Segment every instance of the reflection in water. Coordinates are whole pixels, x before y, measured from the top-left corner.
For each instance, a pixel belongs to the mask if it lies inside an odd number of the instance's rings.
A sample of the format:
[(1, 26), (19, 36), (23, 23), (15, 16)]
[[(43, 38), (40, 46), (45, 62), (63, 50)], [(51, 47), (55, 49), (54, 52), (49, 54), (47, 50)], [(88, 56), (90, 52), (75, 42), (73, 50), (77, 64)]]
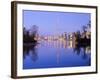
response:
[(38, 43), (34, 44), (30, 44), (32, 43), (28, 44), (28, 43), (24, 44), (23, 53), (24, 54), (23, 57), (24, 61), (23, 59), (24, 63), (23, 68), (26, 69), (42, 68), (60, 67), (67, 67), (82, 66), (90, 66), (91, 64), (91, 56), (90, 58), (91, 49), (89, 45), (82, 45), (76, 44), (74, 40), (68, 40), (70, 41), (62, 40), (42, 40), (37, 42), (39, 43), (37, 44)]
[(38, 55), (36, 51), (36, 47), (35, 49), (36, 43), (35, 45), (33, 44), (24, 44), (23, 49), (24, 56), (23, 54), (23, 56), (24, 60), (27, 56), (31, 56), (29, 57), (33, 60), (31, 61), (36, 61), (38, 59)]
[(83, 52), (82, 58), (85, 59), (86, 58), (88, 53), (91, 53), (90, 46), (83, 46), (75, 45), (74, 52), (75, 53), (78, 55), (81, 53), (82, 50)]

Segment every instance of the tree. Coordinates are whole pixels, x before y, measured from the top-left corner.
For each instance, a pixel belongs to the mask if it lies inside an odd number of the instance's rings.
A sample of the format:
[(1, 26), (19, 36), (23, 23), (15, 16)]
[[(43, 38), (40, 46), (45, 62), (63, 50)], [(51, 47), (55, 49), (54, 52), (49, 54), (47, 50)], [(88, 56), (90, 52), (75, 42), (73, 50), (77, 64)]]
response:
[(30, 34), (34, 34), (34, 35), (38, 33), (38, 26), (37, 25), (33, 25), (30, 29)]
[(87, 31), (87, 26), (84, 25), (82, 28), (84, 33), (85, 32)]

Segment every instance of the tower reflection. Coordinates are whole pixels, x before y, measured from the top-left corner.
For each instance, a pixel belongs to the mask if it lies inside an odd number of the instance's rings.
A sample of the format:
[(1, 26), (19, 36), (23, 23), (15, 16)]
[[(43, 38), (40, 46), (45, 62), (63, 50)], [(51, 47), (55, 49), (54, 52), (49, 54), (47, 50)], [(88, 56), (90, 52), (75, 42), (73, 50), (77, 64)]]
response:
[(31, 61), (35, 61), (38, 60), (39, 56), (38, 55), (38, 51), (39, 49), (38, 48), (46, 47), (47, 48), (53, 48), (56, 52), (56, 53), (57, 59), (56, 57), (57, 61), (57, 64), (61, 63), (60, 62), (60, 56), (62, 53), (62, 49), (66, 50), (67, 52), (67, 49), (73, 49), (73, 53), (76, 53), (76, 55), (82, 55), (82, 58), (85, 59), (87, 58), (87, 54), (91, 53), (91, 49), (89, 45), (85, 45), (77, 44), (74, 39), (70, 40), (66, 40), (62, 39), (63, 40), (42, 40), (37, 43), (33, 44), (32, 43), (28, 44), (24, 44), (23, 47), (23, 54), (24, 60), (27, 56), (31, 56), (29, 57), (33, 60)]

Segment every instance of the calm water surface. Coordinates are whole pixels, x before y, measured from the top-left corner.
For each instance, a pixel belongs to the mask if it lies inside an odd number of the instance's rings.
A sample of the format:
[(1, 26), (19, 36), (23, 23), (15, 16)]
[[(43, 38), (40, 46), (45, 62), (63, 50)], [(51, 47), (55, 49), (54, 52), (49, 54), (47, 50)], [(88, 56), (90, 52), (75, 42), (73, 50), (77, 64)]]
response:
[(48, 41), (42, 40), (44, 41), (39, 41), (38, 44), (34, 45), (35, 44), (24, 44), (23, 57), (23, 69), (29, 69), (44, 68), (50, 68), (65, 67), (73, 67), (86, 66), (90, 66), (91, 64), (91, 51), (89, 46), (82, 47), (76, 46), (75, 45), (73, 41)]

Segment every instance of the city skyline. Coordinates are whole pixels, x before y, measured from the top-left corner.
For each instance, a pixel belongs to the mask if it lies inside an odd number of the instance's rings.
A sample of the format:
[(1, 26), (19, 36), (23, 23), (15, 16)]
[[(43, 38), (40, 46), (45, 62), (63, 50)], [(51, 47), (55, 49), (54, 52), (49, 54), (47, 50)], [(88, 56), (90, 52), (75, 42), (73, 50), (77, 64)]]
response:
[(81, 13), (65, 12), (54, 12), (40, 11), (36, 11), (24, 10), (23, 13), (23, 26), (27, 29), (29, 29), (34, 25), (38, 26), (38, 33), (42, 35), (50, 35), (57, 34), (61, 34), (65, 32), (69, 33), (71, 32), (75, 32), (79, 30), (79, 31), (82, 30), (82, 26), (87, 25), (87, 24), (90, 20), (91, 16), (90, 18), (91, 15), (88, 13)]
[[(62, 67), (70, 67), (87, 66), (91, 66), (91, 18), (91, 14), (87, 13), (82, 13), (60, 12), (34, 11), (30, 11), (24, 10), (23, 13), (23, 69), (27, 69), (46, 68), (52, 68), (57, 67), (55, 68)], [(48, 51), (45, 51), (46, 50)]]

